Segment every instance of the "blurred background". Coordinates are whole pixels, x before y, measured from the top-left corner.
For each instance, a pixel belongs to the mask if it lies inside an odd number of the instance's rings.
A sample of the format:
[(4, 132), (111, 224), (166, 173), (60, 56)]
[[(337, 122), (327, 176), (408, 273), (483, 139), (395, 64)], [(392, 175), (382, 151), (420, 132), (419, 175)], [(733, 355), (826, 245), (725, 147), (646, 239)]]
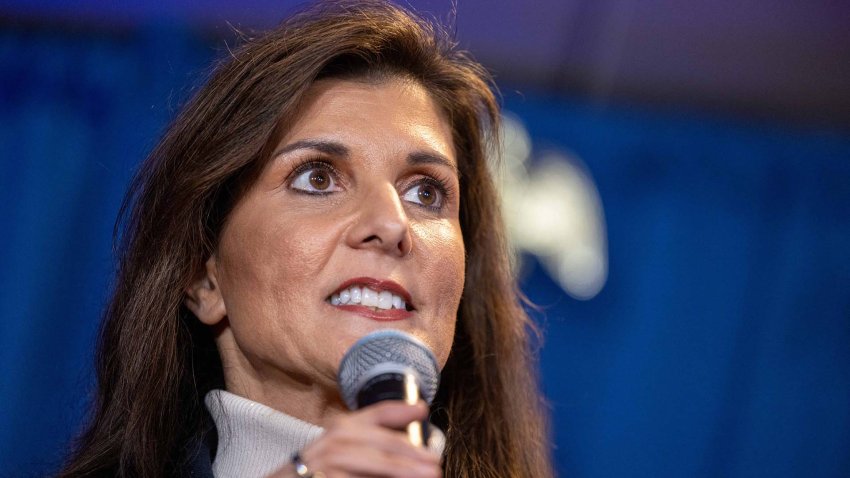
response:
[[(540, 351), (542, 382), (553, 419), (554, 458), (561, 477), (850, 477), (850, 5), (847, 1), (807, 0), (760, 2), (733, 0), (542, 0), (538, 1), (436, 0), (409, 2), (414, 8), (454, 25), (459, 42), (494, 72), (501, 89), (506, 118), (500, 181), (523, 289), (541, 309), (533, 312), (546, 335)], [(115, 269), (111, 249), (113, 223), (128, 180), (173, 116), (240, 31), (271, 27), (297, 4), (289, 1), (115, 1), (3, 0), (0, 11), (0, 475), (37, 477), (58, 470), (66, 444), (79, 428), (93, 384), (91, 368), (94, 336)]]

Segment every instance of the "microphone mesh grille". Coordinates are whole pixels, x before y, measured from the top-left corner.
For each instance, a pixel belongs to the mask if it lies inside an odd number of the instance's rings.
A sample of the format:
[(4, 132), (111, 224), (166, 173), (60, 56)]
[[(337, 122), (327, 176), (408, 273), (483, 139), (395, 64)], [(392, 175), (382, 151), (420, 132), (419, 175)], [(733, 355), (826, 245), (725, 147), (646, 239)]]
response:
[(368, 377), (370, 370), (380, 364), (397, 364), (400, 370), (411, 369), (416, 372), (420, 388), (420, 394), (423, 400), (430, 405), (434, 398), (439, 384), (439, 370), (433, 353), (420, 341), (411, 335), (395, 330), (381, 330), (367, 335), (356, 342), (346, 353), (341, 362), (338, 374), (338, 380), (342, 396), (348, 407), (353, 410), (357, 408), (357, 396), (363, 379)]

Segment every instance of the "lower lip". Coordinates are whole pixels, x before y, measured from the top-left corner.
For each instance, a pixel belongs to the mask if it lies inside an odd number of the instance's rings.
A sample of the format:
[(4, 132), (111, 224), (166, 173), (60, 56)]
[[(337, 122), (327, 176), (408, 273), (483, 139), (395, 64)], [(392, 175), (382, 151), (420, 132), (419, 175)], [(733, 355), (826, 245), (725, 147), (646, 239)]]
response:
[(361, 305), (337, 305), (336, 308), (346, 311), (355, 313), (370, 319), (380, 321), (395, 321), (407, 319), (412, 316), (412, 312), (404, 309), (374, 309), (370, 307), (366, 307)]

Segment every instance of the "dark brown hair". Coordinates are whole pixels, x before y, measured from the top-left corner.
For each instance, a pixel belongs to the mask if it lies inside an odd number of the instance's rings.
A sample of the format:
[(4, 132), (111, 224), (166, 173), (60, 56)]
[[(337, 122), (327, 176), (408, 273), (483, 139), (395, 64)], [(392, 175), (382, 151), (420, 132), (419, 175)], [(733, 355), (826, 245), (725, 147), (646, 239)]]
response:
[(183, 305), (183, 290), (195, 279), (214, 250), (227, 214), (270, 156), (269, 149), (293, 121), (304, 92), (318, 79), (328, 77), (373, 78), (400, 75), (421, 83), (443, 109), (451, 126), (460, 169), (461, 195), (461, 223), (467, 255), (466, 279), (453, 346), (433, 408), (433, 421), (447, 432), (444, 471), (448, 477), (551, 476), (548, 449), (548, 435), (529, 346), (530, 321), (518, 301), (519, 296), (510, 269), (497, 195), (487, 169), (487, 143), (498, 131), (498, 107), (488, 73), (452, 42), (445, 31), (390, 3), (372, 1), (324, 3), (297, 14), (266, 35), (248, 39), (217, 66), (209, 81), (183, 109), (137, 173), (120, 215), (119, 269), (115, 291), (106, 311), (97, 354), (98, 387), (91, 419), (61, 477), (101, 474), (148, 477), (178, 475), (212, 425), (202, 401), (211, 388), (223, 388), (222, 368), (211, 333)]

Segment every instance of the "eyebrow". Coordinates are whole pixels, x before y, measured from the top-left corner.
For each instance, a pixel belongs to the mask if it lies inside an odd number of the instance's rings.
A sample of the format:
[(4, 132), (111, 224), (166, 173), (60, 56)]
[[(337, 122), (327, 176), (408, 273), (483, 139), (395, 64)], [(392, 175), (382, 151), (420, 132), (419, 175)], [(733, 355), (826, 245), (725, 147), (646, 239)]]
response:
[(277, 158), (280, 156), (293, 151), (301, 149), (312, 149), (327, 154), (335, 156), (345, 157), (349, 157), (349, 149), (341, 143), (331, 141), (310, 139), (306, 139), (297, 141), (286, 146), (277, 151), (273, 154), (273, 158)]
[[(350, 154), (349, 150), (344, 144), (334, 141), (311, 139), (303, 139), (290, 144), (278, 150), (273, 154), (273, 158), (277, 158), (285, 154), (302, 149), (312, 149), (330, 155), (344, 158), (348, 158)], [(407, 162), (409, 165), (432, 164), (442, 165), (452, 170), (455, 174), (459, 176), (459, 171), (456, 165), (445, 156), (436, 152), (416, 151), (407, 155)]]
[(448, 158), (441, 154), (433, 152), (418, 151), (409, 154), (407, 158), (408, 165), (431, 164), (435, 164), (442, 165), (450, 169), (459, 177), (460, 175), (459, 171), (456, 165), (449, 160)]

